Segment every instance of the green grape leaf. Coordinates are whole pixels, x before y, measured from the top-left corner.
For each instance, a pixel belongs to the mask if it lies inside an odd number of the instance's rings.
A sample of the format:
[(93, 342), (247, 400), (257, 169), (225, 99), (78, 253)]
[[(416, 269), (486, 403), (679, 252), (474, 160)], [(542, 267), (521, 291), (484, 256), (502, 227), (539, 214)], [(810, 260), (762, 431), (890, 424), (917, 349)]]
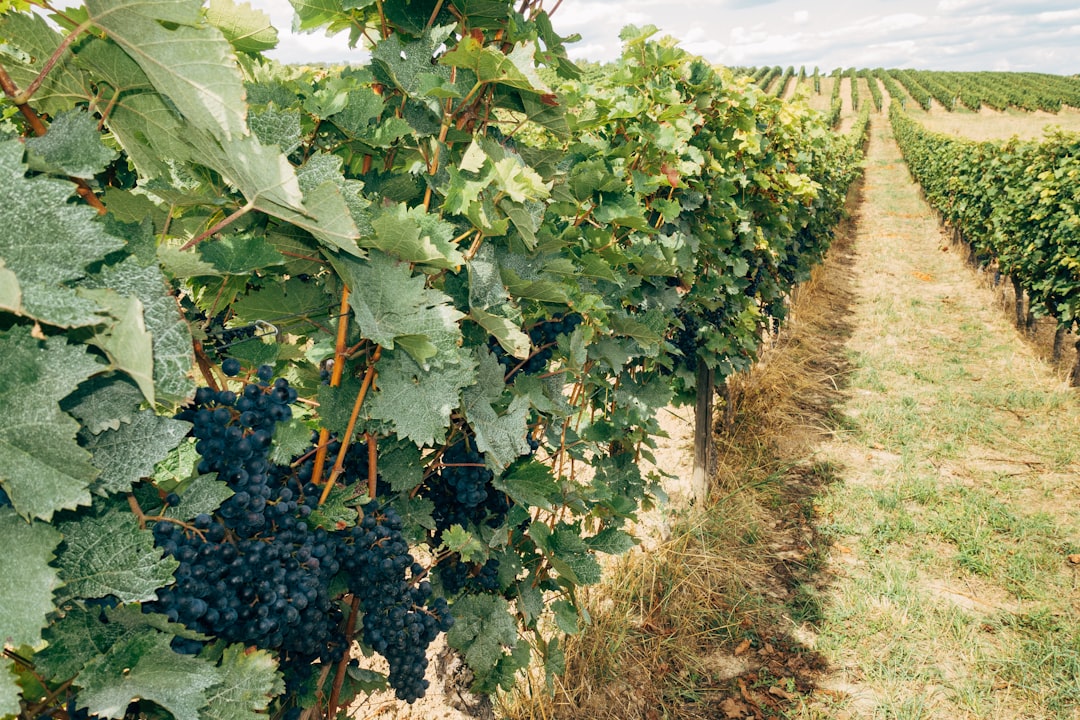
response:
[(127, 631), (124, 625), (101, 622), (99, 608), (89, 610), (77, 604), (67, 609), (62, 616), (45, 630), (44, 637), (49, 643), (45, 650), (35, 655), (35, 668), (47, 677), (56, 680), (66, 680), (79, 673), (84, 665), (95, 657), (103, 654)]
[(113, 94), (110, 99), (116, 98), (122, 94), (136, 91), (153, 92), (153, 87), (148, 77), (134, 60), (117, 45), (106, 40), (94, 37), (87, 39), (81, 45), (75, 60), (77, 65), (91, 74), (96, 82), (101, 84), (100, 91)]
[(4, 655), (0, 660), (0, 717), (13, 717), (19, 714), (21, 689), (13, 672), (14, 668), (13, 662)]
[(224, 482), (217, 479), (216, 473), (209, 473), (193, 478), (180, 495), (180, 503), (176, 506), (165, 507), (164, 516), (185, 521), (189, 521), (199, 514), (204, 513), (210, 514), (217, 510), (223, 502), (234, 494), (233, 490)]
[(362, 87), (351, 91), (348, 95), (348, 103), (344, 109), (333, 116), (330, 120), (344, 132), (355, 137), (367, 133), (369, 124), (383, 113), (385, 101), (370, 88)]
[(361, 244), (365, 247), (373, 247), (403, 261), (424, 264), (439, 268), (457, 268), (464, 262), (464, 258), (452, 241), (454, 230), (453, 226), (428, 213), (421, 207), (409, 208), (403, 202), (384, 210), (371, 224), (376, 234)]
[(549, 560), (554, 568), (562, 575), (575, 584), (582, 585), (596, 584), (601, 578), (601, 569), (599, 563), (581, 537), (577, 527), (562, 524), (557, 526), (547, 542), (552, 552)]
[(286, 422), (280, 422), (276, 425), (273, 437), (273, 442), (269, 459), (273, 464), (286, 465), (310, 447), (312, 434), (310, 427), (299, 419), (293, 418)]
[(348, 204), (338, 183), (328, 181), (303, 193), (304, 213), (298, 213), (288, 208), (262, 204), (255, 207), (307, 231), (321, 243), (332, 250), (340, 250), (358, 257), (361, 253), (356, 243), (360, 235)]
[(390, 484), (392, 491), (397, 492), (411, 490), (422, 483), (424, 470), (419, 450), (415, 444), (398, 440), (392, 444), (385, 439), (379, 445), (378, 470), (383, 479)]
[(120, 720), (133, 699), (146, 699), (158, 704), (179, 720), (199, 720), (199, 710), (207, 705), (206, 690), (220, 680), (220, 674), (214, 666), (201, 659), (176, 653), (170, 647), (171, 635), (148, 628), (127, 635), (112, 645), (106, 653), (95, 656), (87, 662), (76, 681), (82, 690), (78, 695), (80, 706), (87, 708), (91, 714)]
[(476, 676), (477, 684), (483, 684), (491, 677), (506, 650), (512, 650), (516, 647), (518, 639), (516, 623), (505, 598), (487, 595), (468, 595), (457, 600), (451, 608), (456, 622), (447, 634), (447, 643), (464, 654), (465, 660)]
[(303, 134), (301, 126), (301, 114), (299, 110), (291, 109), (280, 109), (276, 107), (271, 107), (255, 112), (250, 112), (248, 120), (251, 129), (262, 145), (277, 145), (284, 154), (288, 155), (301, 146), (303, 139)]
[(115, 430), (106, 430), (96, 435), (84, 436), (84, 447), (93, 454), (93, 464), (102, 470), (93, 490), (102, 495), (129, 491), (141, 478), (153, 476), (155, 464), (165, 458), (180, 442), (192, 427), (191, 423), (155, 415), (152, 411), (144, 410), (134, 417), (131, 423), (125, 424)]
[(529, 461), (513, 466), (505, 475), (496, 477), (493, 481), (493, 487), (507, 494), (518, 503), (526, 506), (552, 509), (552, 498), (560, 497), (560, 489), (549, 466), (534, 460)]
[(219, 29), (232, 46), (239, 52), (256, 53), (275, 48), (278, 42), (277, 30), (272, 26), (270, 16), (261, 10), (254, 9), (248, 2), (238, 3), (231, 0), (210, 0), (206, 12), (208, 22)]
[(427, 531), (436, 531), (436, 524), (433, 518), (434, 504), (431, 500), (421, 497), (410, 497), (405, 493), (401, 493), (393, 500), (393, 505), (403, 520), (408, 541), (416, 546), (427, 541)]
[(208, 706), (200, 712), (200, 717), (210, 720), (262, 720), (266, 718), (265, 710), (273, 697), (284, 692), (284, 685), (277, 671), (277, 665), (272, 654), (265, 650), (250, 650), (241, 644), (233, 644), (225, 648), (218, 667), (218, 682), (207, 690)]
[(492, 314), (478, 307), (472, 307), (469, 316), (495, 338), (506, 352), (513, 357), (523, 360), (529, 357), (531, 346), (529, 338), (518, 326), (514, 320)]
[(84, 276), (86, 266), (123, 247), (123, 241), (108, 234), (102, 223), (94, 222), (95, 211), (88, 206), (67, 203), (75, 188), (70, 182), (44, 177), (26, 178), (22, 161), (23, 147), (17, 140), (0, 143), (0, 223), (5, 229), (0, 236), (0, 256), (6, 268), (16, 275), (22, 294), (21, 313), (50, 324), (66, 327), (93, 325), (104, 320), (96, 303), (78, 296), (67, 284)]
[(463, 38), (455, 49), (444, 54), (439, 60), (440, 64), (460, 68), (467, 68), (475, 74), (479, 82), (502, 84), (533, 93), (542, 94), (550, 92), (535, 70), (534, 59), (535, 46), (530, 43), (520, 43), (508, 55), (484, 45), (481, 41), (470, 35)]
[(74, 390), (80, 382), (104, 368), (83, 347), (68, 345), (62, 336), (40, 341), (33, 337), (29, 328), (17, 326), (0, 333), (0, 357), (4, 358), (5, 371), (0, 377), (0, 457), (0, 482), (17, 511), (24, 516), (50, 519), (55, 511), (90, 504), (89, 484), (98, 474), (89, 454), (75, 443), (79, 424), (59, 408), (58, 401)]
[(96, 120), (81, 107), (61, 114), (52, 122), (44, 136), (27, 138), (26, 143), (31, 168), (86, 179), (90, 179), (103, 170), (117, 157), (117, 153), (103, 144)]
[[(331, 531), (344, 529), (354, 526), (357, 520), (357, 499), (366, 493), (366, 483), (362, 488), (356, 485), (350, 486), (345, 486), (337, 482), (331, 489), (326, 501), (312, 511), (306, 521), (310, 528), (320, 527)], [(332, 457), (326, 466), (324, 479), (329, 476), (329, 472), (333, 459)]]
[(198, 251), (203, 260), (213, 265), (216, 270), (224, 274), (245, 275), (265, 267), (284, 264), (285, 258), (267, 242), (265, 238), (257, 235), (233, 235), (211, 242), (204, 242), (198, 247)]
[(284, 320), (293, 319), (307, 315), (324, 323), (331, 306), (331, 298), (325, 293), (320, 285), (315, 283), (305, 283), (295, 278), (285, 282), (271, 283), (240, 297), (233, 305), (238, 320), (248, 324), (261, 320), (272, 324)]
[(544, 614), (545, 608), (543, 592), (531, 576), (517, 582), (517, 598), (518, 606), (523, 613), (526, 626), (533, 627), (533, 623)]
[(136, 61), (159, 92), (168, 97), (176, 108), (196, 127), (212, 132), (214, 136), (227, 140), (247, 135), (245, 95), (241, 75), (229, 43), (218, 29), (203, 25), (201, 0), (175, 0), (166, 4), (149, 0), (88, 0), (85, 4), (89, 19)]
[(460, 525), (456, 524), (446, 529), (441, 536), (442, 542), (449, 551), (458, 553), (463, 561), (470, 562), (485, 560), (487, 555), (486, 548), (479, 540)]
[[(0, 40), (24, 53), (29, 62), (11, 62), (5, 57), (5, 66), (16, 86), (24, 90), (35, 80), (48, 60), (60, 46), (63, 36), (51, 28), (43, 16), (36, 13), (6, 13), (0, 16)], [(93, 96), (88, 80), (75, 64), (71, 47), (66, 47), (32, 98), (33, 107), (53, 117), (70, 109), (78, 103), (87, 101)]]
[(378, 390), (370, 398), (369, 412), (373, 418), (391, 423), (399, 436), (410, 439), (419, 446), (433, 444), (449, 425), (451, 413), (460, 405), (461, 390), (475, 382), (474, 366), (469, 362), (443, 364), (431, 371), (424, 370), (406, 353), (391, 351), (384, 354), (378, 365), (379, 373)]
[(104, 351), (113, 368), (124, 372), (134, 380), (150, 404), (155, 403), (155, 389), (153, 381), (153, 340), (145, 326), (142, 302), (136, 297), (121, 296), (111, 289), (80, 289), (80, 296), (91, 298), (108, 311), (115, 321), (103, 327), (96, 328), (91, 343)]
[(66, 583), (61, 595), (65, 598), (96, 598), (114, 595), (122, 602), (138, 602), (157, 599), (156, 590), (172, 581), (174, 572), (180, 564), (172, 558), (163, 556), (164, 551), (154, 545), (152, 533), (148, 530), (139, 528), (137, 519), (129, 512), (113, 511), (99, 518), (86, 517), (78, 521), (59, 524), (59, 529), (64, 536), (64, 543), (57, 560), (62, 580)]
[(402, 42), (401, 36), (394, 34), (377, 44), (372, 52), (372, 60), (373, 70), (384, 78), (390, 85), (398, 87), (408, 95), (415, 97), (422, 96), (425, 85), (430, 86), (430, 81), (424, 82), (427, 76), (434, 75), (448, 82), (451, 77), (451, 70), (448, 66), (432, 64), (432, 60), (438, 47), (446, 40), (454, 26), (435, 26), (415, 41)]
[(570, 602), (566, 600), (556, 600), (551, 606), (556, 624), (562, 632), (571, 635), (577, 634), (582, 629), (579, 614), (577, 608)]
[[(363, 183), (354, 179), (346, 179), (343, 174), (343, 160), (335, 155), (322, 152), (317, 152), (312, 154), (297, 172), (297, 177), (306, 200), (310, 206), (310, 198), (319, 198), (329, 208), (331, 204), (339, 210), (338, 201), (342, 201), (351, 219), (360, 231), (358, 238), (373, 235), (370, 225), (369, 201), (362, 195)], [(341, 247), (353, 255), (361, 255), (354, 243), (349, 243), (347, 247)]]
[(174, 246), (162, 245), (157, 249), (158, 261), (169, 276), (178, 279), (184, 279), (196, 277), (219, 277), (223, 276), (212, 265), (202, 260), (198, 253), (183, 251)]
[(388, 678), (384, 675), (375, 671), (366, 668), (354, 667), (351, 663), (347, 669), (347, 677), (355, 683), (356, 688), (361, 692), (370, 694), (386, 690), (388, 686)]
[(493, 354), (484, 349), (480, 353), (477, 383), (464, 390), (462, 408), (475, 433), (477, 449), (485, 454), (487, 464), (497, 475), (519, 456), (530, 452), (527, 440), (527, 423), (531, 405), (527, 397), (515, 396), (506, 410), (500, 414), (492, 405), (500, 400), (505, 386), (503, 368)]
[(496, 338), (505, 351), (514, 357), (524, 359), (528, 357), (531, 347), (528, 336), (520, 330), (521, 318), (519, 310), (511, 303), (509, 295), (501, 277), (493, 246), (487, 243), (482, 245), (468, 263), (470, 316)]
[(0, 258), (0, 310), (16, 313), (22, 306), (22, 293), (15, 273), (5, 267), (3, 258)]
[(608, 527), (591, 537), (584, 539), (585, 544), (594, 551), (614, 555), (621, 555), (637, 545), (638, 541), (630, 534), (618, 528)]
[[(335, 388), (327, 384), (320, 384), (318, 391), (320, 425), (341, 436), (345, 434), (355, 401), (362, 386), (361, 382), (358, 378), (350, 376), (343, 376), (341, 385)], [(361, 409), (361, 416), (369, 405), (365, 402)]]
[(191, 639), (208, 640), (209, 637), (190, 630), (183, 625), (169, 622), (164, 615), (144, 612), (139, 605), (119, 606), (108, 610), (104, 619), (100, 607), (87, 608), (80, 604), (74, 604), (65, 608), (65, 613), (45, 630), (44, 637), (49, 642), (45, 650), (35, 655), (35, 665), (46, 677), (62, 682), (79, 673), (86, 664), (107, 654), (117, 642), (134, 634), (144, 633), (152, 628), (168, 634)]
[[(144, 264), (135, 257), (130, 257), (121, 262), (104, 268), (99, 274), (87, 279), (84, 285), (93, 287), (110, 288), (123, 295), (139, 298), (143, 307), (142, 318), (151, 337), (153, 366), (153, 384), (158, 400), (177, 400), (188, 397), (193, 391), (194, 383), (188, 376), (194, 362), (191, 331), (180, 312), (175, 298), (168, 294), (164, 276), (154, 260)], [(139, 226), (125, 225), (122, 229), (141, 234), (143, 241), (147, 239), (146, 233), (153, 233), (149, 222)], [(128, 243), (137, 243), (136, 238), (132, 237)]]
[(425, 275), (412, 273), (408, 264), (397, 261), (385, 254), (373, 251), (367, 262), (339, 262), (352, 290), (349, 300), (363, 336), (388, 349), (393, 349), (396, 343), (406, 338), (405, 349), (419, 363), (425, 364), (440, 352), (450, 359), (458, 355), (461, 335), (458, 323), (464, 315), (453, 307), (449, 297), (437, 290), (425, 288)]
[(0, 644), (7, 646), (38, 645), (42, 638), (42, 629), (47, 625), (47, 615), (54, 610), (53, 592), (61, 584), (56, 570), (49, 564), (62, 537), (53, 527), (36, 521), (28, 523), (17, 515), (11, 508), (0, 507), (0, 545), (4, 550), (0, 555), (0, 574), (5, 580), (0, 586)]
[(110, 374), (92, 378), (82, 383), (75, 392), (66, 397), (61, 407), (82, 422), (84, 428), (91, 433), (97, 434), (105, 430), (117, 430), (122, 423), (130, 423), (136, 414), (143, 398), (142, 393), (134, 383), (124, 376), (117, 374)]
[(182, 442), (155, 466), (153, 481), (156, 486), (165, 489), (172, 489), (189, 480), (194, 480), (198, 463), (201, 459), (195, 448), (196, 441), (192, 438)]

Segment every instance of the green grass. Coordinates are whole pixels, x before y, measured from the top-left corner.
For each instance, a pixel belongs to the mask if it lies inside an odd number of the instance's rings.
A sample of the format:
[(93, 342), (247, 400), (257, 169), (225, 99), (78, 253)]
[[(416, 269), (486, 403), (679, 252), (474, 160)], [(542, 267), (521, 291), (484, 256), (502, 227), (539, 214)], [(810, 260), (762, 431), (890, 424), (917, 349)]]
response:
[[(813, 618), (821, 651), (868, 693), (853, 718), (1046, 718), (1076, 720), (1080, 701), (1080, 612), (1076, 575), (1065, 558), (1080, 542), (1080, 467), (1080, 400), (1055, 382), (1048, 369), (1028, 360), (1005, 315), (976, 291), (974, 277), (948, 253), (941, 253), (935, 227), (925, 219), (902, 167), (870, 163), (868, 202), (893, 210), (880, 215), (861, 245), (863, 292), (856, 314), (861, 318), (846, 352), (853, 366), (846, 405), (833, 413), (840, 421), (833, 453), (845, 460), (844, 482), (832, 484), (818, 501), (820, 521), (828, 535), (852, 550), (831, 587), (803, 598), (796, 610)], [(824, 717), (825, 700), (797, 717)]]

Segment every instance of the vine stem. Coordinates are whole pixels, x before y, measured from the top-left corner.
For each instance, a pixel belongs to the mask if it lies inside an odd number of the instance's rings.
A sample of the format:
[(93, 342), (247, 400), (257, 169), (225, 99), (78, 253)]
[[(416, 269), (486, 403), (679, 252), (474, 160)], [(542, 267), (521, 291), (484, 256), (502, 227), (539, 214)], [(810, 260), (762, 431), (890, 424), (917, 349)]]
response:
[[(347, 338), (349, 299), (349, 288), (343, 285), (335, 347), (334, 363), (329, 384), (333, 388), (339, 387), (343, 373), (347, 348), (346, 346)], [(322, 474), (328, 452), (329, 436), (329, 429), (324, 427), (319, 430), (318, 450), (315, 457), (312, 478), (312, 482), (317, 485), (322, 482)]]
[(180, 526), (186, 530), (193, 532), (205, 541), (205, 536), (203, 532), (188, 523), (178, 519), (159, 515), (146, 515), (133, 494), (129, 493), (127, 496), (129, 506), (139, 523), (140, 528), (145, 529), (146, 521), (163, 522), (169, 522)]
[[(347, 651), (338, 664), (335, 675), (327, 708), (327, 718), (336, 718), (339, 700), (350, 658), (350, 654)], [(354, 595), (351, 602), (349, 616), (347, 621), (345, 641), (347, 647), (351, 646), (355, 633), (360, 602), (359, 598)]]
[(13, 98), (17, 104), (26, 104), (41, 86), (47, 75), (78, 36), (94, 25), (87, 21), (80, 24), (69, 33), (45, 62), (39, 73), (26, 89), (21, 92), (18, 97)]
[[(4, 66), (0, 64), (0, 87), (8, 98), (12, 100), (37, 136), (43, 136), (48, 132), (38, 113), (22, 98), (25, 94), (20, 92)], [(77, 192), (86, 202), (97, 210), (99, 214), (105, 214), (108, 210), (86, 182), (80, 178), (71, 177), (70, 180), (75, 183)]]
[(222, 220), (196, 237), (184, 244), (180, 249), (181, 251), (190, 249), (204, 240), (219, 232), (255, 208), (253, 202), (249, 202), (244, 205)]
[[(360, 408), (376, 376), (375, 364), (381, 356), (381, 346), (376, 346), (365, 374), (361, 388), (358, 394), (333, 468), (320, 496), (319, 505), (324, 504), (330, 492), (344, 468), (344, 460), (354, 431)], [(369, 489), (375, 474), (370, 472), (372, 462), (369, 454)]]
[(378, 449), (376, 436), (372, 433), (368, 431), (365, 435), (368, 446), (368, 493), (370, 498), (375, 498), (377, 493), (377, 465)]
[[(453, 121), (452, 114), (452, 99), (447, 99), (446, 104), (446, 113), (441, 124), (439, 137), (433, 150), (431, 159), (429, 163), (429, 176), (434, 177), (438, 172), (441, 150), (442, 145), (446, 142), (450, 126)], [(430, 207), (432, 196), (432, 191), (430, 183), (426, 188), (423, 207), (426, 212)], [(456, 68), (452, 68), (451, 77), (451, 83), (456, 76)]]
[(429, 30), (433, 25), (442, 7), (444, 0), (438, 0), (433, 11), (430, 16), (425, 26), (425, 31)]

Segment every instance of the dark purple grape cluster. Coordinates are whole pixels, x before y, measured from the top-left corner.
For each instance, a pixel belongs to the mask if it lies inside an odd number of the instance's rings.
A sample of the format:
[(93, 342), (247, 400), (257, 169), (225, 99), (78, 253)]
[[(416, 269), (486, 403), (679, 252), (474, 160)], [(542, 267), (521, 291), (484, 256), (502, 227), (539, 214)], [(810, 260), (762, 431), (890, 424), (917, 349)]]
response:
[(484, 456), (475, 450), (472, 444), (463, 439), (446, 449), (442, 456), (441, 478), (453, 491), (456, 502), (467, 508), (473, 508), (483, 503), (488, 494), (488, 489), (494, 473), (486, 467)]
[(430, 476), (420, 490), (420, 495), (431, 500), (434, 505), (433, 518), (436, 525), (436, 542), (441, 537), (441, 533), (455, 524), (467, 527), (471, 524), (485, 523), (492, 527), (499, 527), (510, 508), (510, 502), (505, 494), (494, 489), (491, 485), (494, 475), (486, 466), (484, 455), (476, 451), (471, 439), (465, 438), (448, 447), (441, 457), (441, 469)]
[(410, 555), (408, 545), (402, 535), (402, 521), (394, 510), (373, 501), (363, 508), (364, 516), (360, 524), (350, 530), (342, 544), (341, 555), (350, 590), (360, 601), (364, 616), (362, 635), (364, 642), (389, 661), (389, 681), (398, 698), (411, 703), (425, 694), (428, 684), (425, 678), (427, 664), (426, 649), (439, 633), (449, 630), (454, 621), (444, 598), (433, 598), (430, 583), (423, 579), (425, 571)]
[(467, 563), (461, 560), (460, 556), (456, 553), (438, 563), (435, 569), (444, 592), (449, 596), (454, 596), (464, 592), (496, 592), (500, 589), (499, 572), (499, 559), (490, 557), (484, 564), (474, 563)]
[[(270, 441), (277, 423), (289, 418), (296, 393), (283, 378), (271, 382), (272, 369), (264, 365), (239, 394), (200, 387), (193, 404), (178, 415), (192, 423), (201, 474), (215, 472), (234, 492), (213, 514), (200, 514), (188, 523), (158, 521), (153, 528), (156, 543), (179, 562), (175, 583), (159, 591), (157, 600), (144, 606), (204, 634), (278, 651), (288, 688), (298, 688), (311, 671), (313, 661), (338, 662), (347, 652), (341, 611), (331, 588), (340, 572), (350, 591), (362, 600), (364, 640), (390, 662), (390, 685), (409, 703), (425, 694), (426, 646), (453, 622), (445, 600), (432, 598), (430, 584), (419, 580), (425, 569), (415, 563), (401, 534), (402, 522), (393, 510), (367, 505), (361, 523), (352, 529), (320, 528), (308, 520), (318, 505), (322, 489), (312, 479), (314, 448), (294, 468), (269, 462)], [(345, 486), (367, 480), (367, 445), (351, 445), (339, 483)], [(180, 652), (199, 652), (203, 643), (178, 638), (173, 645)], [(183, 498), (172, 492), (164, 498), (166, 506), (177, 506)], [(341, 443), (333, 440), (328, 450), (335, 458)]]
[[(339, 629), (341, 616), (327, 590), (338, 567), (332, 552), (333, 541), (324, 529), (311, 530), (302, 520), (302, 498), (295, 481), (290, 482), (282, 468), (272, 465), (267, 457), (276, 423), (291, 418), (291, 405), (297, 394), (283, 378), (270, 383), (272, 369), (265, 365), (258, 370), (258, 382), (245, 385), (241, 394), (200, 387), (193, 403), (178, 416), (193, 423), (200, 473), (216, 472), (235, 493), (223, 502), (215, 515), (198, 514), (190, 529), (171, 522), (158, 522), (153, 528), (157, 544), (179, 561), (175, 584), (159, 592), (159, 599), (148, 606), (196, 630), (225, 639), (296, 654), (308, 660), (336, 661), (344, 651), (344, 639)], [(198, 651), (198, 643), (179, 641), (178, 650)], [(166, 496), (167, 505), (177, 504), (180, 497)]]
[(674, 333), (671, 340), (676, 349), (681, 353), (681, 357), (677, 358), (677, 363), (692, 371), (696, 370), (698, 361), (697, 352), (700, 343), (698, 335), (701, 326), (695, 316), (686, 312), (682, 307), (676, 309), (675, 315), (681, 325)]
[(534, 325), (529, 331), (530, 342), (533, 348), (529, 358), (522, 360), (509, 355), (493, 337), (488, 342), (489, 348), (507, 372), (506, 380), (508, 381), (517, 373), (536, 374), (545, 370), (552, 356), (559, 335), (570, 334), (583, 320), (579, 314), (571, 313)]

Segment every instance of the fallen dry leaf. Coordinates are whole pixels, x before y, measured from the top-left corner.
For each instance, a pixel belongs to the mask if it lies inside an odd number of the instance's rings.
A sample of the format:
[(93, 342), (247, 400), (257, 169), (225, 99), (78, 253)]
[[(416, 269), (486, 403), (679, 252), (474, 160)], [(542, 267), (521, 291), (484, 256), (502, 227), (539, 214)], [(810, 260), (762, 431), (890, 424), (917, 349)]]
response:
[(852, 551), (852, 549), (846, 546), (839, 544), (835, 545), (836, 550), (843, 554), (850, 554)]
[(734, 698), (729, 697), (720, 704), (720, 709), (728, 720), (742, 720), (753, 713), (746, 704)]
[(1080, 554), (1069, 554), (1068, 557), (1068, 561), (1073, 564), (1080, 564)]
[(751, 646), (751, 642), (749, 639), (745, 639), (734, 649), (734, 655), (739, 656), (745, 653)]
[(778, 686), (773, 686), (768, 689), (769, 694), (782, 699), (787, 700), (793, 700), (795, 696), (787, 692)]

